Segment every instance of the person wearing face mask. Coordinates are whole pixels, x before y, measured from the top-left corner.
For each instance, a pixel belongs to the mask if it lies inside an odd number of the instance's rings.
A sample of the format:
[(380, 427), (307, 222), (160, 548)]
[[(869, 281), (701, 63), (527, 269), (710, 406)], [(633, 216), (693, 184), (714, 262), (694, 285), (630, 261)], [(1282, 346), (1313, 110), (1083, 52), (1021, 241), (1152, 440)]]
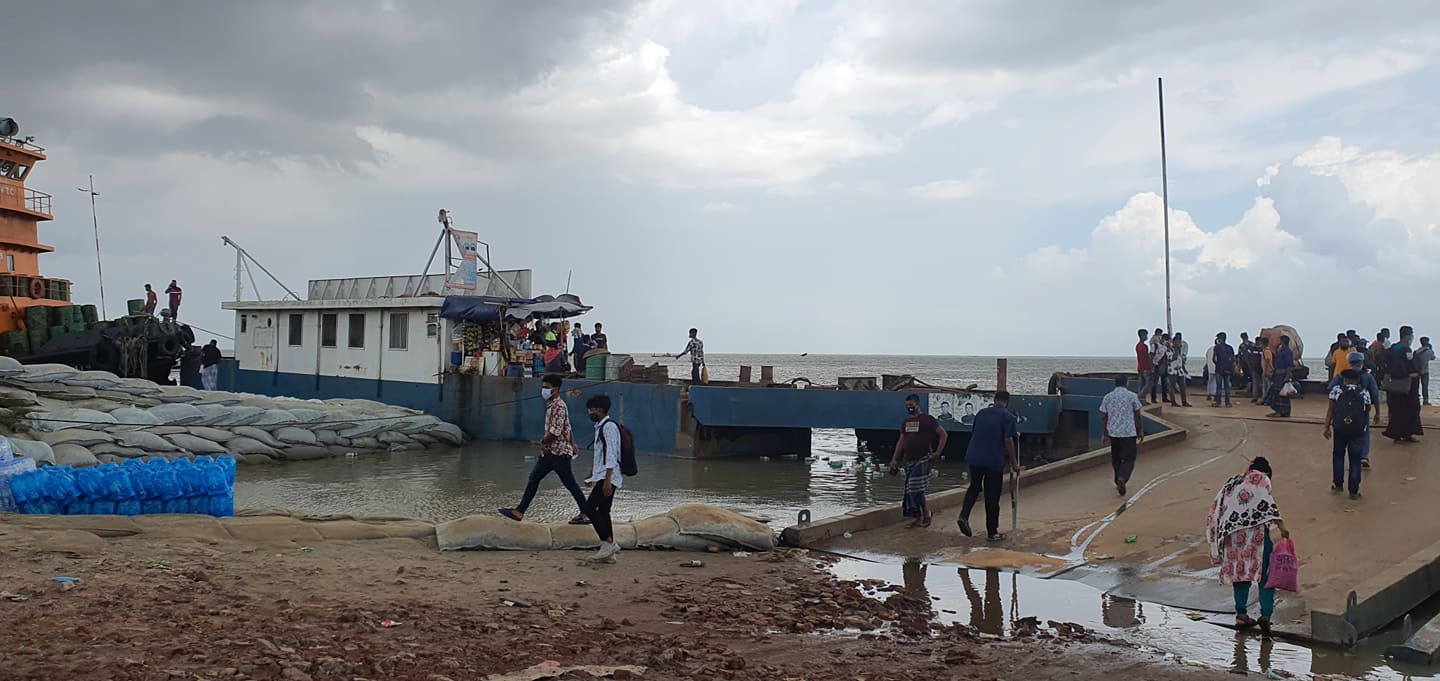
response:
[(551, 472), (556, 473), (579, 507), (580, 513), (570, 520), (570, 524), (589, 524), (586, 499), (572, 472), (572, 461), (577, 453), (567, 407), (559, 392), (563, 381), (559, 375), (549, 374), (542, 379), (541, 397), (546, 403), (545, 433), (541, 442), (541, 454), (531, 471), (521, 501), (517, 507), (497, 509), (499, 514), (516, 521), (522, 521), (538, 489), (540, 482)]
[(939, 460), (948, 440), (948, 434), (934, 417), (920, 410), (920, 397), (914, 393), (906, 397), (907, 416), (902, 423), (901, 433), (888, 468), (892, 473), (896, 472), (903, 456), (906, 474), (906, 480), (902, 506), (904, 516), (913, 519), (906, 528), (927, 527), (931, 524), (933, 516), (926, 503), (926, 493), (931, 474), (932, 463)]

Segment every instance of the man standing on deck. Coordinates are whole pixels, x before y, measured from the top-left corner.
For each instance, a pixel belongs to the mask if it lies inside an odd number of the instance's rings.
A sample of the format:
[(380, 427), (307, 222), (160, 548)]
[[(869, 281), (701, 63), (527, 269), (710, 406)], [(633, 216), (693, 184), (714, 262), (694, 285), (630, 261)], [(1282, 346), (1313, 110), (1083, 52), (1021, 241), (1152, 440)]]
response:
[(562, 378), (555, 374), (548, 374), (542, 380), (541, 397), (545, 400), (546, 410), (543, 438), (541, 442), (541, 455), (531, 470), (521, 501), (517, 507), (497, 509), (499, 514), (516, 521), (522, 521), (538, 489), (540, 482), (551, 472), (556, 473), (579, 507), (580, 513), (570, 520), (571, 524), (588, 524), (586, 499), (573, 474), (572, 461), (576, 454), (572, 429), (567, 406), (560, 393)]
[(178, 309), (181, 303), (183, 293), (181, 287), (179, 287), (176, 280), (172, 280), (166, 290), (168, 297), (168, 305), (171, 321), (178, 321)]
[(969, 521), (970, 512), (983, 492), (985, 500), (987, 539), (991, 542), (1004, 541), (1007, 537), (999, 532), (1000, 503), (1006, 466), (1016, 473), (1020, 471), (1017, 448), (1017, 417), (1008, 410), (1010, 395), (1005, 391), (997, 391), (994, 396), (994, 404), (982, 410), (976, 415), (966, 455), (966, 462), (970, 470), (970, 485), (966, 493), (958, 522), (961, 532), (967, 536), (974, 536)]
[(906, 528), (929, 527), (933, 518), (926, 502), (926, 493), (931, 475), (932, 463), (938, 461), (948, 441), (948, 433), (939, 424), (938, 420), (920, 410), (920, 397), (914, 393), (906, 397), (907, 416), (902, 422), (900, 433), (889, 467), (891, 474), (897, 472), (900, 461), (904, 462), (906, 475), (905, 488), (902, 505), (904, 517), (913, 518)]
[(692, 385), (699, 385), (701, 381), (701, 371), (705, 361), (704, 356), (703, 342), (698, 337), (698, 332), (697, 328), (690, 328), (689, 333), (689, 340), (685, 349), (674, 357), (678, 359), (689, 354), (692, 362)]
[(158, 297), (151, 284), (148, 283), (144, 285), (146, 294), (145, 303), (143, 310), (146, 315), (153, 316), (158, 305)]
[(1115, 484), (1118, 494), (1123, 496), (1127, 493), (1126, 486), (1133, 472), (1138, 451), (1138, 444), (1143, 441), (1144, 433), (1140, 401), (1126, 386), (1127, 380), (1123, 377), (1117, 377), (1115, 381), (1116, 387), (1102, 399), (1099, 409), (1102, 415), (1102, 430), (1105, 439), (1109, 440)]
[(589, 348), (589, 336), (583, 333), (583, 327), (578, 322), (574, 326), (571, 336), (573, 343), (572, 353), (574, 366), (574, 371), (584, 377), (586, 370), (585, 354)]
[(1421, 337), (1419, 340), (1421, 348), (1415, 350), (1413, 359), (1415, 368), (1418, 370), (1423, 406), (1430, 406), (1429, 391), (1429, 364), (1436, 356), (1429, 337)]
[(1239, 367), (1246, 382), (1247, 389), (1253, 399), (1260, 396), (1259, 389), (1259, 348), (1249, 337), (1248, 332), (1241, 332), (1242, 341), (1239, 345), (1237, 351)]
[(1251, 402), (1261, 403), (1268, 398), (1274, 368), (1274, 349), (1268, 336), (1261, 336), (1257, 341), (1260, 351), (1260, 375), (1259, 379), (1261, 388), (1260, 395)]
[(1157, 328), (1150, 337), (1149, 348), (1152, 371), (1152, 382), (1150, 388), (1150, 402), (1154, 404), (1157, 400), (1157, 387), (1160, 396), (1166, 402), (1170, 401), (1167, 372), (1163, 371), (1159, 362), (1163, 348), (1162, 338), (1165, 330)]
[(1214, 369), (1216, 385), (1213, 406), (1218, 408), (1223, 396), (1226, 408), (1234, 407), (1231, 400), (1232, 380), (1235, 369), (1236, 351), (1228, 345), (1226, 332), (1220, 332), (1217, 336), (1214, 351)]
[(598, 322), (594, 324), (594, 332), (590, 337), (590, 344), (593, 350), (606, 350), (608, 353), (608, 338), (604, 332), (602, 324)]
[(212, 391), (216, 389), (218, 377), (218, 365), (221, 360), (221, 353), (218, 348), (217, 340), (213, 339), (201, 350), (202, 375), (201, 379), (203, 390)]
[(1137, 363), (1137, 375), (1141, 385), (1139, 393), (1144, 404), (1143, 397), (1150, 392), (1154, 386), (1154, 369), (1147, 340), (1148, 333), (1144, 328), (1137, 331), (1139, 341), (1135, 347)]

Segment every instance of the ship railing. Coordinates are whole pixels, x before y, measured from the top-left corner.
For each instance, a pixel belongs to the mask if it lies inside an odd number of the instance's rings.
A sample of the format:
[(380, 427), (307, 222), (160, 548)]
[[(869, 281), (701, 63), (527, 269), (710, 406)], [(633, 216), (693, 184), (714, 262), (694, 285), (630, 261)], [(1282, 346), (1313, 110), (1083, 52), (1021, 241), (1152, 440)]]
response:
[(46, 152), (45, 148), (35, 144), (29, 139), (6, 137), (0, 137), (0, 143), (6, 144), (28, 150), (42, 153)]
[(25, 188), (25, 203), (28, 210), (46, 215), (52, 215), (51, 207), (52, 203), (52, 195), (47, 193), (28, 188)]

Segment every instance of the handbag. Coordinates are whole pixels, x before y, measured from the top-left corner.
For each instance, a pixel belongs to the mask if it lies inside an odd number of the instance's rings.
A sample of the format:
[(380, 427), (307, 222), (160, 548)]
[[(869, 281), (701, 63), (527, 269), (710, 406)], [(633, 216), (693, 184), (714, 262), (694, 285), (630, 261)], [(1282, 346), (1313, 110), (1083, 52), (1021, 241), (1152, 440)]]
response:
[(1386, 378), (1382, 386), (1383, 390), (1388, 393), (1409, 393), (1412, 386), (1412, 379), (1408, 376), (1398, 378), (1394, 377)]

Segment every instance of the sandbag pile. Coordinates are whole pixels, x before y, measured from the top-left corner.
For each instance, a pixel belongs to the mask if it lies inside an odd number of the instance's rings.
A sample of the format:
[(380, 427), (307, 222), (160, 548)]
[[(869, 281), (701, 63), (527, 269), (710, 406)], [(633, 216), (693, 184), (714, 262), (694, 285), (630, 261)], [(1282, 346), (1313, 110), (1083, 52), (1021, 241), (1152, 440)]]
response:
[(363, 399), (305, 400), (157, 385), (146, 380), (120, 378), (107, 372), (83, 371), (59, 364), (24, 365), (0, 355), (0, 420), (22, 420), (29, 431), (10, 436), (17, 454), (35, 459), (37, 463), (84, 466), (145, 456), (184, 457), (229, 454), (246, 463), (309, 459), (371, 451), (402, 451), (461, 444), (465, 436), (458, 427), (417, 411)]
[[(615, 523), (614, 528), (615, 541), (624, 549), (653, 548), (702, 551), (712, 544), (728, 549), (767, 551), (775, 547), (774, 533), (767, 525), (726, 509), (700, 503), (678, 506), (667, 513), (629, 523)], [(436, 525), (437, 544), (441, 550), (487, 549), (504, 550), (592, 549), (600, 545), (594, 530), (591, 526), (518, 522), (495, 515), (474, 515)]]

